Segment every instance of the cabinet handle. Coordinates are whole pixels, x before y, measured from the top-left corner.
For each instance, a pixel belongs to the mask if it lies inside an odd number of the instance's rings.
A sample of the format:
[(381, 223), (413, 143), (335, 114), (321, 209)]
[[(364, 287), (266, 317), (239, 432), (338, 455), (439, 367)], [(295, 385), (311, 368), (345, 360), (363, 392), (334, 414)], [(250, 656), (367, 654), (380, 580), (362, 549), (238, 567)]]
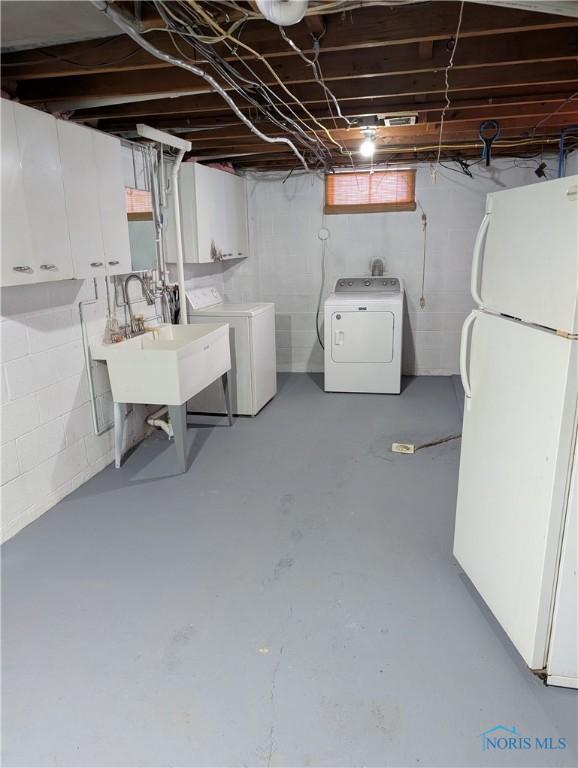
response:
[(44, 264), (40, 265), (40, 267), (41, 270), (52, 270), (56, 269), (56, 265), (54, 264)]
[(112, 266), (115, 266), (119, 264), (120, 262), (117, 260), (111, 260), (113, 261), (108, 261), (108, 264)]
[(103, 262), (91, 262), (90, 265), (92, 267), (101, 267), (103, 266)]
[(14, 266), (13, 269), (14, 271), (22, 273), (28, 273), (33, 272), (32, 268), (29, 266)]
[(237, 254), (238, 256), (242, 256), (243, 254), (242, 252), (238, 252)]

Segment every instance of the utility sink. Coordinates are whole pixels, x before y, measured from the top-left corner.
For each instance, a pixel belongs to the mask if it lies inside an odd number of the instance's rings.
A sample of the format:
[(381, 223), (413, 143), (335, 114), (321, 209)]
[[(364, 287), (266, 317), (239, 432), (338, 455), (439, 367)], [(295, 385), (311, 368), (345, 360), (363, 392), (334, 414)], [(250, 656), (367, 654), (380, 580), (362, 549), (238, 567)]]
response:
[(161, 325), (149, 332), (115, 344), (91, 346), (92, 359), (107, 362), (113, 400), (117, 403), (138, 403), (174, 406), (181, 405), (231, 369), (228, 323), (208, 323), (191, 325)]

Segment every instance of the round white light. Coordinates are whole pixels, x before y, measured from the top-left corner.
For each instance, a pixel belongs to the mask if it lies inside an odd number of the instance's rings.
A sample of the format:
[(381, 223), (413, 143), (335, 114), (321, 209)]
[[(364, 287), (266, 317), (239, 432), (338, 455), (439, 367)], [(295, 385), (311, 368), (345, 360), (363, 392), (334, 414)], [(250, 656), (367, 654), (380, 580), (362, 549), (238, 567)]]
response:
[(296, 24), (302, 20), (307, 9), (308, 4), (308, 0), (256, 0), (257, 6), (259, 10), (268, 21), (280, 26), (288, 26)]
[(363, 157), (370, 158), (372, 157), (375, 151), (375, 142), (371, 139), (367, 139), (360, 145), (360, 153)]

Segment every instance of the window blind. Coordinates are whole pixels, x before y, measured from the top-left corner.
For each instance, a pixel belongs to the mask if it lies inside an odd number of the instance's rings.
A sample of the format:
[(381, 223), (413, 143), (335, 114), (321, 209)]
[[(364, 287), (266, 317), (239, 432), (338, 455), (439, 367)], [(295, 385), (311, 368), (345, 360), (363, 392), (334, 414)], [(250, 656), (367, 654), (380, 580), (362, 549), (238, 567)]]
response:
[(148, 220), (152, 219), (152, 199), (150, 191), (141, 190), (133, 188), (125, 188), (126, 206), (128, 220)]
[(389, 171), (361, 172), (357, 173), (351, 172), (325, 175), (325, 200), (324, 213), (329, 214), (383, 212), (390, 211), (412, 211), (416, 209), (415, 196), (415, 170), (393, 170)]

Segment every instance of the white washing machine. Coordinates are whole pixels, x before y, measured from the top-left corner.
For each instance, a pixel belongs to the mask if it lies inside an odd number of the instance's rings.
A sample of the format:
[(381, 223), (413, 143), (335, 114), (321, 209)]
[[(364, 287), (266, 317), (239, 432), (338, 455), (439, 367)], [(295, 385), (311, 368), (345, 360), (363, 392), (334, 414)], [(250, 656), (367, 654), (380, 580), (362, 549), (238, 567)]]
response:
[[(277, 390), (276, 369), (275, 320), (275, 305), (271, 303), (246, 303), (242, 304), (224, 303), (217, 287), (186, 288), (189, 323), (223, 322), (229, 324), (231, 360), (232, 368), (231, 396), (232, 410), (234, 414), (255, 416), (275, 395)], [(221, 385), (216, 381), (189, 401), (189, 410), (200, 413), (227, 413)]]
[(325, 369), (325, 391), (400, 394), (404, 292), (400, 279), (382, 276), (375, 277), (340, 278), (325, 303), (324, 319)]

